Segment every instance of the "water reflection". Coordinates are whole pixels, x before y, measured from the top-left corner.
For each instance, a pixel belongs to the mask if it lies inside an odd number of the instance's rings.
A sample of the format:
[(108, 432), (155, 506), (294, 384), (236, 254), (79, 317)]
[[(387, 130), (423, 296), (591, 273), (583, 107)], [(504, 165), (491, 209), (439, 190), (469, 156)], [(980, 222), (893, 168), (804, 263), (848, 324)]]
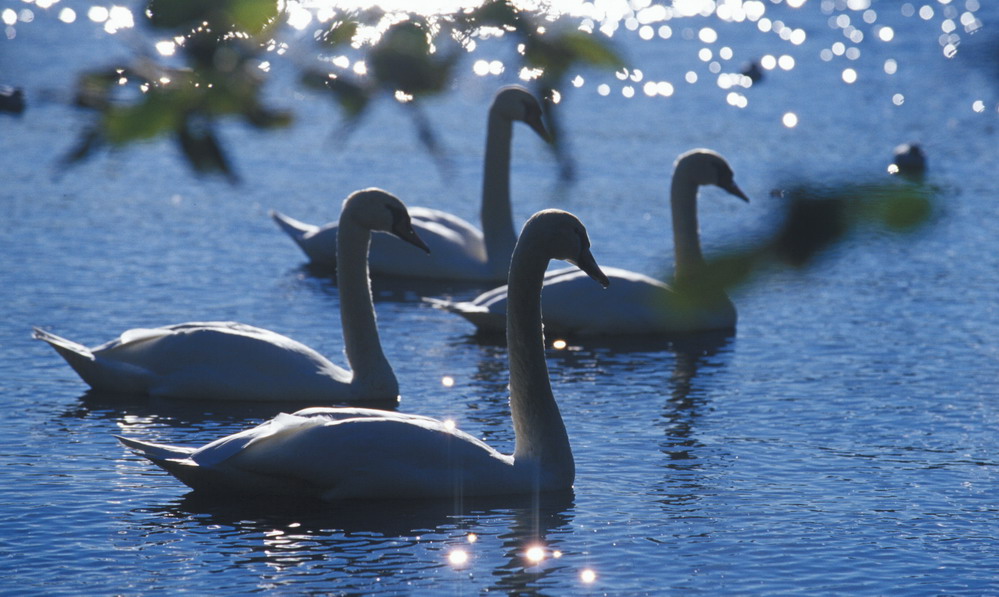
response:
[(670, 396), (664, 407), (662, 416), (666, 438), (660, 448), (669, 458), (666, 467), (675, 470), (687, 470), (697, 464), (690, 462), (696, 458), (691, 452), (701, 445), (695, 438), (695, 424), (707, 399), (698, 382), (698, 376), (704, 368), (717, 369), (725, 365), (725, 360), (718, 357), (731, 352), (733, 337), (718, 335), (691, 338), (674, 346), (675, 357), (673, 370), (669, 380)]
[[(373, 298), (375, 302), (418, 303), (426, 296), (440, 297), (463, 296), (473, 297), (490, 289), (492, 285), (482, 282), (459, 281), (401, 277), (381, 274), (371, 280)], [(327, 266), (306, 263), (293, 270), (296, 279), (325, 294), (338, 296), (335, 268)]]
[[(217, 567), (216, 573), (232, 568), (256, 571), (262, 583), (293, 586), (300, 592), (309, 583), (320, 583), (324, 590), (372, 591), (373, 581), (384, 587), (406, 583), (416, 569), (435, 570), (447, 566), (462, 574), (494, 577), (493, 588), (512, 594), (534, 591), (556, 568), (547, 561), (561, 555), (556, 544), (550, 542), (547, 536), (569, 525), (575, 497), (569, 492), (530, 497), (467, 499), (457, 503), (444, 500), (404, 500), (348, 501), (334, 504), (284, 499), (225, 501), (193, 494), (156, 506), (134, 509), (129, 516), (134, 520), (127, 534), (151, 548), (171, 544), (172, 548), (198, 553), (198, 564)], [(545, 556), (536, 562), (525, 558), (525, 554), (538, 546)]]
[(282, 412), (293, 412), (316, 404), (308, 402), (272, 402), (248, 403), (223, 401), (175, 400), (136, 395), (118, 394), (89, 390), (61, 413), (60, 418), (108, 420), (115, 427), (107, 431), (146, 441), (174, 443), (181, 445), (199, 445), (263, 422)]
[[(543, 587), (547, 578), (566, 566), (558, 563), (563, 554), (557, 542), (548, 540), (548, 535), (560, 529), (568, 527), (572, 519), (570, 507), (572, 503), (571, 495), (563, 495), (561, 500), (516, 510), (510, 531), (500, 536), (503, 541), (503, 548), (507, 562), (495, 568), (492, 574), (495, 578), (492, 589), (510, 595), (533, 594)], [(552, 500), (558, 500), (560, 496), (553, 496)]]

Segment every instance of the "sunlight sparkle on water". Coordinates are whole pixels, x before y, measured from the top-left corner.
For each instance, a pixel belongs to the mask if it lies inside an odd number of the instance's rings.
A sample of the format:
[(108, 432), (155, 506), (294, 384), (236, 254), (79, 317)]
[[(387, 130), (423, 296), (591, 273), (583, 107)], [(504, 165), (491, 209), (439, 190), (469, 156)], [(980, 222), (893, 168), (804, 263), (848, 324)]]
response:
[(565, 349), (567, 345), (567, 341), (560, 339), (556, 339), (558, 340), (554, 340), (552, 344), (553, 348), (557, 350), (561, 350)]
[(526, 560), (531, 564), (534, 565), (538, 564), (545, 559), (545, 552), (543, 547), (539, 545), (535, 545), (530, 547), (526, 550), (524, 555)]
[(453, 377), (449, 375), (446, 375), (441, 378), (441, 384), (445, 387), (454, 387), (455, 381)]
[(156, 50), (160, 55), (165, 56), (171, 56), (175, 54), (176, 49), (176, 45), (173, 41), (168, 40), (157, 42), (155, 45)]
[(588, 584), (595, 582), (596, 578), (596, 574), (594, 570), (587, 568), (580, 571), (580, 579), (583, 583)]
[(793, 128), (797, 126), (798, 122), (798, 118), (796, 114), (792, 112), (788, 112), (783, 115), (782, 119), (782, 123), (785, 127), (789, 128)]
[(465, 565), (469, 559), (469, 555), (464, 549), (457, 548), (448, 553), (448, 560), (451, 565), (457, 567)]

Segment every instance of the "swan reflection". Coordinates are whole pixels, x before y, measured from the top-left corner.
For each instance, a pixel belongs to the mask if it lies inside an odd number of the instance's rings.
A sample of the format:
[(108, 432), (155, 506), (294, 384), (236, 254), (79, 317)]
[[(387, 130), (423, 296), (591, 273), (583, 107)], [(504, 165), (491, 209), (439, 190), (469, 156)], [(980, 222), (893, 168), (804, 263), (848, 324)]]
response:
[[(445, 500), (384, 500), (345, 502), (335, 505), (301, 500), (249, 499), (238, 503), (191, 495), (159, 505), (131, 510), (129, 527), (119, 535), (119, 549), (127, 549), (138, 535), (146, 549), (168, 549), (191, 554), (189, 565), (214, 567), (218, 573), (234, 567), (259, 573), (261, 584), (272, 583), (276, 588), (306, 577), (314, 580), (327, 578), (338, 583), (328, 589), (336, 591), (370, 591), (375, 578), (385, 587), (405, 582), (414, 569), (436, 570), (444, 565), (458, 573), (494, 578), (494, 587), (506, 593), (536, 590), (552, 572), (565, 566), (552, 567), (549, 562), (561, 560), (563, 553), (549, 535), (567, 530), (575, 500), (571, 492), (560, 492), (535, 499), (527, 497), (512, 500), (466, 499), (458, 503)], [(454, 576), (454, 582), (462, 582), (463, 576)]]

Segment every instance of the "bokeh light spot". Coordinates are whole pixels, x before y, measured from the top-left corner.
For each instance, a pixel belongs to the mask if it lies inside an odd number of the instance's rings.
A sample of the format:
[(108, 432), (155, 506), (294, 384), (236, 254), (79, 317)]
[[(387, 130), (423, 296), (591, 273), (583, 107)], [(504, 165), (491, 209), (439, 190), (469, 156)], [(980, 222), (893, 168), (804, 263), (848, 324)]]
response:
[(525, 558), (532, 564), (537, 564), (544, 560), (545, 556), (545, 552), (543, 547), (539, 545), (535, 545), (528, 548), (525, 552)]

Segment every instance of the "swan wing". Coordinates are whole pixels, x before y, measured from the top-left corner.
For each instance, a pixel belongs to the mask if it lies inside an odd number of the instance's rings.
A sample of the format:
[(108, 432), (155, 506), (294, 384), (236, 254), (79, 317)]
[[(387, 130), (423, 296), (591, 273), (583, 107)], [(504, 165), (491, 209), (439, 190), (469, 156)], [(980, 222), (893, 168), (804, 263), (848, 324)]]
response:
[(117, 338), (95, 349), (87, 373), (77, 371), (92, 387), (113, 391), (145, 393), (164, 397), (251, 400), (349, 400), (350, 372), (334, 364), (313, 349), (275, 332), (235, 322), (190, 322), (157, 328), (139, 328), (126, 331)]
[[(489, 280), (495, 277), (487, 266), (486, 249), (482, 232), (467, 221), (452, 214), (434, 209), (415, 207), (409, 209), (413, 227), (430, 249), (429, 256), (412, 250), (411, 246), (389, 234), (373, 234), (369, 258), (371, 273), (378, 274), (448, 280)], [(338, 222), (331, 222), (321, 226), (310, 226), (273, 211), (272, 216), (282, 229), (291, 236), (314, 264), (335, 267), (338, 229)]]
[[(282, 414), (256, 427), (215, 441), (193, 452), (179, 471), (177, 464), (154, 461), (194, 488), (218, 489), (228, 485), (229, 492), (307, 493), (328, 499), (363, 497), (403, 497), (452, 495), (457, 486), (470, 493), (495, 492), (511, 483), (512, 459), (495, 451), (479, 440), (440, 421), (424, 417), (364, 409), (307, 409), (294, 414)], [(201, 469), (194, 474), (192, 467)]]
[[(719, 329), (727, 327), (732, 316), (723, 304), (707, 314), (678, 295), (669, 285), (646, 275), (618, 268), (602, 268), (611, 281), (607, 289), (596, 288), (586, 274), (575, 268), (553, 270), (546, 274), (542, 295), (542, 305), (545, 328), (551, 334), (578, 335), (641, 335), (661, 333), (676, 333), (701, 329)], [(425, 299), (436, 307), (458, 314), (474, 324), (480, 332), (497, 333), (504, 331), (507, 303), (506, 286), (501, 286), (480, 295), (470, 302), (453, 302), (437, 299)]]
[(373, 235), (370, 257), (371, 272), (398, 276), (446, 280), (487, 280), (494, 277), (487, 266), (486, 249), (482, 232), (466, 221), (446, 212), (424, 208), (415, 208), (410, 210), (413, 226), (430, 249), (429, 255), (417, 253), (398, 239), (386, 234)]

